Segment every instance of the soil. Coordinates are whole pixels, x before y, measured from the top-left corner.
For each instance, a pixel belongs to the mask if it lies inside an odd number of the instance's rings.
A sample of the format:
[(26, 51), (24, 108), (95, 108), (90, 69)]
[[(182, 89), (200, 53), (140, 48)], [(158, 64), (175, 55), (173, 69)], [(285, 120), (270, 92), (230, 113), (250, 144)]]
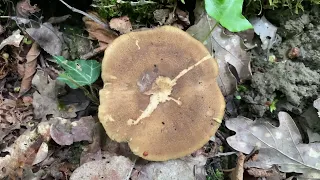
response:
[[(291, 20), (286, 17), (282, 17), (284, 21), (278, 20), (270, 23), (278, 24), (278, 35), (282, 38), (281, 42), (274, 45), (269, 52), (265, 51), (261, 51), (261, 48), (257, 48), (251, 51), (252, 57), (252, 67), (253, 75), (251, 83), (247, 91), (243, 92), (237, 92), (236, 94), (240, 95), (246, 107), (247, 108), (240, 108), (240, 114), (248, 117), (272, 117), (278, 111), (284, 110), (292, 113), (298, 115), (302, 114), (313, 102), (317, 97), (320, 90), (320, 73), (319, 69), (320, 65), (320, 28), (319, 13), (318, 9), (312, 9), (311, 11), (298, 15), (291, 16)], [(271, 113), (269, 106), (275, 99), (279, 100), (276, 105), (276, 112)], [(270, 62), (266, 60), (269, 55), (275, 55), (277, 62)], [(288, 55), (292, 49), (294, 54)], [(265, 17), (272, 20), (273, 18)]]

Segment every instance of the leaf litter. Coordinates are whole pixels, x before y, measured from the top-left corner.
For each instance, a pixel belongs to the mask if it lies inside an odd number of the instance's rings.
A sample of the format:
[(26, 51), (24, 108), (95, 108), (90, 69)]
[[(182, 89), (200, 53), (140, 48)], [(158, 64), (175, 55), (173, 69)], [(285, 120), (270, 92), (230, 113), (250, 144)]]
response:
[(280, 112), (278, 115), (280, 123), (280, 127), (276, 127), (265, 121), (258, 120), (254, 121), (250, 119), (242, 117), (234, 118), (226, 121), (226, 126), (231, 130), (235, 131), (236, 135), (227, 138), (228, 144), (238, 151), (248, 154), (256, 147), (258, 148), (258, 154), (256, 159), (248, 161), (244, 164), (248, 167), (255, 167), (265, 169), (271, 168), (274, 165), (278, 166), (279, 170), (283, 172), (291, 172), (302, 173), (301, 178), (320, 179), (320, 165), (319, 167), (320, 158), (319, 151), (320, 147), (320, 143), (313, 143), (305, 144), (302, 142), (302, 138), (298, 128), (289, 114), (285, 112)]
[(222, 92), (225, 96), (231, 94), (236, 90), (237, 84), (237, 78), (233, 74), (230, 69), (230, 64), (236, 69), (238, 77), (242, 81), (246, 80), (251, 78), (250, 58), (239, 36), (235, 34), (230, 35), (226, 35), (223, 28), (216, 24), (217, 22), (204, 12), (202, 8), (202, 4), (199, 2), (195, 10), (195, 14), (198, 15), (197, 22), (186, 31), (195, 38), (204, 43), (207, 48), (213, 55), (217, 60), (219, 67), (219, 76), (217, 79), (219, 85)]

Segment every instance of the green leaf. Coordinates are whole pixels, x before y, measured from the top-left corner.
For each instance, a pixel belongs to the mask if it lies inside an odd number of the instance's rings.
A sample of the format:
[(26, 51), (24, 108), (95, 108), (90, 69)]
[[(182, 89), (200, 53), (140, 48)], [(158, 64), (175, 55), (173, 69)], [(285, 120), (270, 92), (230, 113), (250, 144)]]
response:
[(185, 0), (179, 0), (184, 4), (185, 4)]
[(64, 73), (59, 74), (58, 80), (62, 81), (69, 85), (70, 88), (76, 89), (80, 87), (81, 86), (89, 85), (93, 83), (97, 80), (100, 75), (101, 68), (101, 64), (98, 62), (94, 60), (80, 60), (70, 61), (66, 59), (62, 56), (53, 56), (56, 61), (65, 71)]
[(224, 27), (228, 29), (228, 30), (232, 32), (236, 32), (243, 31), (248, 29), (252, 29), (253, 27), (249, 21), (242, 15), (242, 10), (243, 0), (205, 0), (205, 8), (207, 12), (210, 16), (216, 20)]

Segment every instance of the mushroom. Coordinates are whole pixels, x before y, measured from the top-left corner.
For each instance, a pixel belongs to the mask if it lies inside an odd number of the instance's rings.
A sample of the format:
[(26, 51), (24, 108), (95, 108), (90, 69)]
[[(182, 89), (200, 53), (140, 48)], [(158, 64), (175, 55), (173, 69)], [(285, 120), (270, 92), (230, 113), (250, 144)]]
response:
[(225, 101), (216, 81), (218, 73), (218, 66), (216, 61), (202, 44), (185, 32), (177, 28), (169, 26), (164, 26), (156, 29), (129, 33), (120, 36), (106, 49), (102, 64), (102, 77), (104, 86), (100, 93), (99, 119), (110, 138), (118, 142), (128, 142), (133, 153), (145, 159), (153, 161), (162, 161), (179, 158), (190, 154), (203, 146), (218, 129), (224, 115)]

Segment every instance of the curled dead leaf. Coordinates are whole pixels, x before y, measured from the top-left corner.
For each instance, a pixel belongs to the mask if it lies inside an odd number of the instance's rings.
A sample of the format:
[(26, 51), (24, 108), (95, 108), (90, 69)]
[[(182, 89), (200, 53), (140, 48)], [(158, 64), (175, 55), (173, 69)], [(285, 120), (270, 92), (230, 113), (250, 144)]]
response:
[[(117, 35), (113, 30), (109, 29), (107, 29), (101, 25), (92, 20), (87, 17), (83, 17), (83, 22), (84, 20), (85, 25), (90, 37), (99, 41), (100, 46), (104, 45), (105, 44), (110, 44), (117, 36)], [(102, 21), (102, 22), (104, 21), (100, 19), (96, 13), (88, 13), (91, 15), (96, 17)]]
[(40, 50), (38, 45), (37, 43), (33, 43), (30, 50), (29, 51), (26, 56), (26, 61), (24, 65), (24, 75), (22, 79), (20, 90), (19, 94), (21, 95), (28, 91), (31, 87), (31, 83), (34, 75), (36, 71), (37, 62), (37, 58), (40, 54)]

